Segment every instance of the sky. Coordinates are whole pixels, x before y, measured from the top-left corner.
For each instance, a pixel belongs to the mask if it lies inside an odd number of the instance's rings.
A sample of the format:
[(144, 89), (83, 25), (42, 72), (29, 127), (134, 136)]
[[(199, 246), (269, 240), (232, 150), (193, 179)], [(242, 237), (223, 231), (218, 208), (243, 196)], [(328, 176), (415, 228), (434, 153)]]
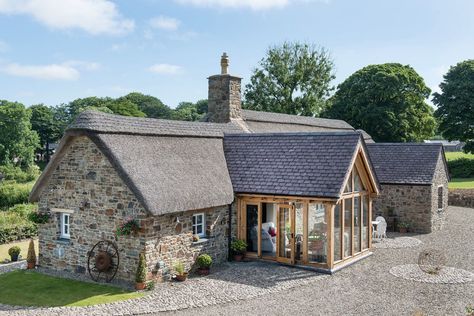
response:
[(89, 96), (105, 96), (116, 97), (135, 91), (156, 96), (172, 108), (182, 101), (194, 101), (207, 98), (207, 77), (220, 72), (220, 56), (225, 50), (230, 58), (230, 73), (243, 78), (243, 85), (248, 83), (253, 70), (264, 56), (269, 46), (280, 44), (286, 41), (302, 41), (321, 46), (330, 51), (335, 64), (336, 85), (365, 65), (393, 62), (411, 65), (425, 80), (426, 84), (434, 91), (439, 91), (438, 86), (449, 67), (461, 61), (474, 58), (474, 1), (436, 0), (188, 0), (0, 0), (0, 99), (22, 102), (26, 105), (39, 104), (56, 105)]

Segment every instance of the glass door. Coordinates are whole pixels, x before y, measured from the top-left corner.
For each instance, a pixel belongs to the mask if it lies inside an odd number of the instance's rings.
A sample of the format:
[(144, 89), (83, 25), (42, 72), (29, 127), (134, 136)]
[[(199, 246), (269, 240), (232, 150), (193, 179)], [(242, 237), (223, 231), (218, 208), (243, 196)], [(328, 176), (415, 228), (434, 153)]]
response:
[(282, 204), (278, 204), (277, 221), (277, 261), (281, 262), (286, 263), (294, 264), (295, 252), (295, 214), (293, 205)]

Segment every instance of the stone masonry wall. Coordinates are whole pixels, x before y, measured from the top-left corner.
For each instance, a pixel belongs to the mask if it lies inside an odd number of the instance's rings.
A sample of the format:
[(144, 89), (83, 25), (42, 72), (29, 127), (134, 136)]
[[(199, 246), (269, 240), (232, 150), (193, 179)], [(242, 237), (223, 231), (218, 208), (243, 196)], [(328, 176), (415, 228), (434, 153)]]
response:
[(464, 207), (474, 208), (474, 189), (450, 189), (449, 192), (449, 205)]
[(139, 254), (144, 247), (145, 240), (143, 236), (122, 236), (116, 239), (114, 230), (129, 216), (136, 218), (143, 223), (147, 216), (145, 211), (133, 194), (118, 176), (108, 160), (88, 137), (78, 137), (74, 141), (54, 172), (47, 186), (41, 195), (39, 203), (39, 210), (43, 212), (51, 211), (52, 207), (73, 210), (74, 212), (70, 217), (70, 240), (60, 240), (60, 234), (59, 213), (53, 213), (52, 219), (47, 223), (39, 226), (39, 264), (44, 267), (57, 270), (64, 270), (77, 273), (87, 273), (87, 263), (88, 253), (95, 244), (102, 240), (108, 240), (114, 242), (119, 249), (120, 261), (117, 278), (128, 281), (134, 280)]
[(223, 123), (230, 122), (231, 119), (237, 119), (242, 118), (241, 109), (241, 78), (228, 75), (218, 75), (209, 77), (208, 104), (208, 118), (210, 122)]
[(421, 233), (427, 233), (431, 232), (431, 202), (432, 188), (428, 185), (423, 186), (405, 185), (381, 185), (381, 194), (373, 200), (373, 215), (375, 219), (376, 214), (381, 214), (383, 217), (388, 218), (390, 212), (399, 216), (399, 221), (409, 222), (411, 225), (410, 230)]
[[(174, 274), (174, 265), (179, 261), (183, 262), (187, 271), (192, 270), (196, 268), (194, 264), (196, 259), (199, 254), (209, 254), (213, 260), (213, 265), (227, 261), (228, 257), (228, 237), (229, 235), (228, 224), (229, 213), (227, 204), (223, 206), (206, 209), (152, 217), (148, 226), (146, 242), (145, 246), (147, 262), (149, 267), (149, 278), (160, 281), (169, 279)], [(204, 213), (206, 225), (206, 236), (200, 238), (198, 242), (193, 242), (192, 227), (192, 216), (197, 213)]]
[[(440, 154), (437, 164), (434, 175), (431, 193), (431, 204), (432, 215), (431, 220), (432, 230), (434, 231), (442, 229), (444, 223), (446, 218), (446, 213), (448, 209), (448, 196), (449, 194), (447, 173), (441, 156)], [(438, 206), (438, 191), (439, 187), (442, 187), (442, 206), (440, 209)]]

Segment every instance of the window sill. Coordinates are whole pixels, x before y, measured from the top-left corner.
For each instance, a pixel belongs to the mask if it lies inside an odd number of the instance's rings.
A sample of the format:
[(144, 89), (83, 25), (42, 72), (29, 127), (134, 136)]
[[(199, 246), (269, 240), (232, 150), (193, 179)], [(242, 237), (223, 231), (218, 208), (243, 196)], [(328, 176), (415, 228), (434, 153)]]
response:
[(192, 242), (192, 246), (196, 246), (198, 245), (207, 243), (210, 240), (207, 238), (200, 238), (198, 241)]
[(57, 244), (62, 244), (67, 245), (71, 244), (71, 240), (66, 238), (58, 238), (56, 241)]

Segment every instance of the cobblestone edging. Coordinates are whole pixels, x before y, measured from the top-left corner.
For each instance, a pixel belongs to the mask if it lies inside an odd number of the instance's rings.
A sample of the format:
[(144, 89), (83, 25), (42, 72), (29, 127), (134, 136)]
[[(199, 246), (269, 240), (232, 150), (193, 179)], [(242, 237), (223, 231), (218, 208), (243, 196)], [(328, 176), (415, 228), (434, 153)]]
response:
[(474, 208), (474, 189), (450, 189), (449, 192), (449, 205)]
[(374, 241), (373, 239), (373, 247), (376, 248), (389, 248), (393, 249), (400, 248), (411, 248), (416, 247), (422, 243), (419, 239), (412, 237), (395, 237), (391, 238), (384, 238), (380, 240), (375, 239)]
[(472, 282), (474, 281), (474, 273), (461, 269), (449, 267), (444, 267), (440, 270), (439, 274), (429, 274), (422, 271), (417, 264), (408, 264), (406, 265), (396, 266), (390, 269), (390, 273), (393, 275), (404, 279), (427, 283), (450, 284), (454, 284)]
[(116, 315), (144, 314), (221, 304), (254, 298), (267, 294), (275, 293), (326, 279), (331, 276), (325, 274), (321, 274), (311, 271), (272, 264), (255, 262), (246, 263), (230, 263), (206, 277), (194, 277), (182, 283), (168, 282), (157, 284), (154, 290), (145, 297), (112, 303), (85, 307), (28, 308), (0, 305), (0, 315)]
[(0, 264), (0, 274), (1, 274), (21, 269), (25, 269), (27, 265), (26, 260), (20, 260), (22, 261), (13, 262), (5, 264)]

